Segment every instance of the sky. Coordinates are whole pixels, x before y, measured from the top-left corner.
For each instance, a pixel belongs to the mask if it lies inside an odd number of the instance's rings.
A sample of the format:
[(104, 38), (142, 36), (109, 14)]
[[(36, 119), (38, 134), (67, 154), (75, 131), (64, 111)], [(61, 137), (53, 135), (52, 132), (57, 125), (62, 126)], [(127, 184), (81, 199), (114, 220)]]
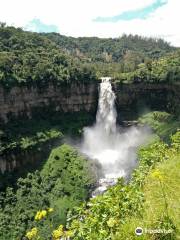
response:
[(148, 37), (162, 38), (175, 46), (180, 46), (180, 29), (179, 25), (180, 21), (180, 0), (0, 0), (0, 22), (5, 22), (10, 25), (21, 27), (26, 30), (38, 32), (57, 32), (63, 35), (78, 37), (88, 36), (107, 37), (119, 37), (123, 34), (136, 34)]

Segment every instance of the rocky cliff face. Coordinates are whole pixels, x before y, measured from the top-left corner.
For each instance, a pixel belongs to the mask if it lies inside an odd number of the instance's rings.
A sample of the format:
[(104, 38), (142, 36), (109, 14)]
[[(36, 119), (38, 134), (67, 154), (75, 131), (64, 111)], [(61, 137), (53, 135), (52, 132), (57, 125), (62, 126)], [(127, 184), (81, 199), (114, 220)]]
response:
[[(12, 119), (27, 118), (32, 118), (34, 113), (43, 115), (42, 114), (46, 115), (46, 109), (49, 109), (49, 113), (57, 112), (62, 113), (87, 112), (93, 113), (96, 111), (98, 96), (98, 83), (93, 83), (87, 84), (75, 84), (60, 86), (49, 85), (48, 87), (42, 89), (38, 87), (15, 87), (9, 90), (7, 90), (0, 86), (0, 123), (3, 124), (8, 122)], [(42, 159), (44, 155), (44, 150), (39, 152), (29, 149), (25, 151), (13, 151), (0, 155), (0, 172), (3, 173), (6, 171), (10, 172), (24, 167), (28, 165), (34, 165)], [(42, 117), (48, 117), (47, 115)], [(42, 148), (46, 149), (47, 147)]]
[[(9, 153), (2, 156), (0, 156), (0, 172), (3, 173), (7, 171), (8, 172), (12, 172), (13, 170), (23, 168), (23, 166), (31, 165), (35, 165), (36, 164), (42, 160), (42, 152), (35, 150), (37, 151), (33, 151), (32, 149), (28, 149), (30, 150), (27, 150), (19, 152), (9, 152)], [(44, 153), (43, 151), (43, 155), (44, 157)]]
[(38, 108), (38, 109), (46, 107), (51, 107), (51, 110), (62, 112), (71, 112), (86, 111), (88, 112), (95, 111), (97, 104), (97, 86), (96, 82), (91, 84), (74, 84), (66, 86), (56, 87), (50, 84), (48, 87), (41, 89), (37, 87), (15, 87), (8, 91), (1, 87), (0, 88), (0, 118), (2, 122), (7, 122), (13, 117), (20, 117), (25, 115), (30, 118), (32, 117), (32, 113), (34, 109)]
[[(50, 85), (44, 89), (40, 89), (36, 87), (26, 88), (28, 87), (15, 87), (8, 91), (0, 87), (0, 116), (1, 122), (7, 122), (13, 117), (19, 117), (24, 116), (29, 118), (33, 117), (33, 111), (41, 109), (51, 108), (51, 111), (66, 112), (77, 112), (82, 111), (94, 113), (96, 111), (98, 99), (98, 83), (93, 83), (89, 84), (73, 84), (69, 86), (57, 87)], [(141, 114), (143, 110), (161, 110), (178, 111), (180, 104), (180, 86), (157, 84), (120, 84), (113, 83), (113, 88), (116, 95), (116, 105), (119, 116), (119, 120), (131, 120), (136, 117), (136, 115)], [(12, 153), (6, 153), (6, 155), (0, 156), (0, 172), (12, 171), (28, 164), (33, 164), (40, 161), (42, 157), (42, 152), (35, 153), (31, 151)], [(45, 111), (43, 115), (46, 115)]]
[[(31, 118), (32, 114), (35, 109), (42, 109), (50, 107), (51, 111), (62, 112), (77, 112), (81, 111), (90, 112), (95, 112), (97, 107), (98, 95), (98, 83), (91, 83), (89, 84), (74, 84), (66, 86), (57, 87), (50, 85), (43, 89), (35, 87), (27, 88), (29, 87), (15, 87), (8, 91), (0, 87), (0, 120), (6, 122), (13, 117), (18, 117), (25, 116)], [(133, 114), (145, 108), (155, 110), (161, 110), (159, 109), (174, 111), (179, 107), (180, 101), (179, 94), (180, 90), (180, 86), (157, 84), (121, 84), (113, 83), (113, 88), (116, 95), (116, 105), (119, 113), (131, 112)]]
[(120, 116), (120, 120), (124, 119), (128, 120), (141, 114), (145, 111), (150, 110), (160, 110), (172, 112), (176, 112), (179, 111), (180, 101), (180, 94), (179, 96), (180, 89), (180, 85), (155, 84), (119, 84), (114, 83), (113, 88), (116, 94), (116, 105), (118, 112)]

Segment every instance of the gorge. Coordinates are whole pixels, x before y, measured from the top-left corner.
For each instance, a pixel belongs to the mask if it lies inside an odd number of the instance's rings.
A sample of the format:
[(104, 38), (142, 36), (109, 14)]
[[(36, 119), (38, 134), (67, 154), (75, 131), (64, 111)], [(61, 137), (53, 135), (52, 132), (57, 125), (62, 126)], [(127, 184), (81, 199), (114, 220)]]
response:
[(124, 35), (118, 38), (110, 38), (104, 39), (93, 37), (72, 38), (53, 33), (34, 33), (0, 23), (0, 240), (51, 240), (67, 239), (82, 240), (113, 240), (136, 239), (135, 230), (138, 226), (149, 229), (172, 229), (171, 233), (160, 235), (147, 235), (142, 239), (150, 240), (171, 239), (175, 240), (180, 228), (178, 215), (180, 194), (179, 160), (180, 132), (180, 94), (180, 50), (162, 40), (130, 35)]
[[(28, 119), (32, 119), (45, 118), (47, 114), (53, 116), (59, 114), (63, 118), (63, 114), (74, 114), (79, 112), (91, 114), (95, 118), (98, 102), (98, 82), (93, 83), (79, 84), (71, 84), (67, 86), (56, 87), (51, 84), (43, 89), (36, 87), (26, 88), (28, 87), (15, 87), (9, 90), (0, 87), (0, 97), (1, 101), (0, 108), (0, 118), (2, 127), (5, 122), (8, 129), (8, 122), (16, 122), (18, 119), (28, 121)], [(173, 113), (177, 111), (180, 103), (179, 93), (180, 89), (179, 85), (175, 86), (164, 84), (125, 84), (119, 84), (112, 81), (112, 87), (116, 96), (115, 104), (117, 109), (117, 121), (121, 124), (124, 122), (134, 120), (144, 112), (151, 110), (166, 110)], [(0, 160), (0, 166), (1, 172), (8, 171), (13, 171), (14, 169), (18, 169), (32, 162), (38, 162), (41, 158), (41, 154), (36, 154), (32, 153), (32, 158), (27, 159), (26, 155), (28, 156), (31, 151), (29, 148), (28, 152), (11, 150), (8, 154), (1, 153)]]

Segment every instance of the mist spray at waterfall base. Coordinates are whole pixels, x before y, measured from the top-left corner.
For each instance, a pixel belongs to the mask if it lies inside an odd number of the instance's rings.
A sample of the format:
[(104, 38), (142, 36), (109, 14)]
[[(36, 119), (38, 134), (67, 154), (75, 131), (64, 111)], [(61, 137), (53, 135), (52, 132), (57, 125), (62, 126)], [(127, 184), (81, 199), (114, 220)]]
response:
[(116, 123), (117, 114), (115, 106), (115, 96), (110, 82), (110, 78), (102, 78), (102, 81), (100, 85), (98, 109), (96, 117), (96, 122), (94, 126), (84, 128), (84, 132), (83, 141), (79, 150), (93, 159), (97, 160), (101, 166), (102, 170), (102, 177), (99, 181), (99, 188), (100, 192), (106, 189), (107, 186), (116, 183), (117, 178), (121, 177), (128, 178), (130, 175), (132, 170), (136, 167), (137, 163), (136, 156), (137, 147), (144, 143), (147, 139), (150, 133), (144, 128), (136, 127), (134, 126), (123, 130), (118, 127)]

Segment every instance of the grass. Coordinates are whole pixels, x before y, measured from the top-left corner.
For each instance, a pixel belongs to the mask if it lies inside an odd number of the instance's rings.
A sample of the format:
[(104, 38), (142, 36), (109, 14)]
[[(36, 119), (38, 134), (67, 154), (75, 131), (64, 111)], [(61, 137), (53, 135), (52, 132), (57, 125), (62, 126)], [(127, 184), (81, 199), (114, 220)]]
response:
[[(145, 197), (144, 207), (141, 216), (132, 218), (129, 218), (128, 222), (124, 224), (116, 235), (113, 240), (133, 240), (137, 239), (142, 240), (173, 240), (180, 239), (180, 176), (180, 154), (171, 153), (168, 159), (156, 165), (155, 169), (160, 171), (163, 174), (164, 178), (162, 183), (156, 179), (152, 179), (151, 173), (146, 177), (145, 184), (143, 190)], [(146, 233), (140, 236), (136, 236), (135, 231), (136, 227), (141, 227), (144, 229), (173, 229), (174, 235), (158, 234), (159, 233), (154, 234)], [(166, 198), (167, 204), (167, 210), (165, 204), (165, 200)], [(164, 190), (165, 198), (164, 198), (162, 190)], [(167, 214), (169, 218), (167, 220)]]
[[(166, 156), (163, 161), (156, 164), (155, 169), (162, 173), (163, 181), (160, 181), (152, 178), (152, 172), (149, 173), (146, 178), (144, 183), (143, 192), (145, 200), (143, 206), (142, 214), (138, 217), (130, 217), (126, 223), (120, 227), (118, 233), (114, 236), (113, 240), (133, 240), (137, 239), (142, 240), (176, 240), (180, 239), (180, 153), (172, 150), (168, 151)], [(153, 129), (155, 134), (170, 144), (170, 138), (173, 133), (176, 132), (180, 125), (179, 119), (172, 115), (166, 112), (154, 111), (143, 115), (139, 120), (139, 123), (149, 125)], [(167, 234), (159, 234), (145, 233), (146, 229), (152, 230), (155, 229), (165, 229), (172, 229), (174, 234), (169, 235)], [(140, 236), (135, 235), (135, 229), (138, 227), (142, 227), (144, 229), (144, 233)], [(178, 137), (176, 142), (180, 141)]]
[[(172, 157), (169, 161), (162, 163), (158, 164), (157, 168), (164, 174), (163, 186), (167, 201), (168, 206), (167, 208), (169, 217), (170, 215), (171, 217), (173, 222), (176, 223), (176, 228), (180, 230), (180, 220), (179, 222), (180, 216), (180, 171), (179, 173), (180, 165), (180, 153), (178, 156)], [(145, 184), (144, 191), (146, 200), (145, 205), (145, 217), (146, 221), (150, 223), (152, 222), (156, 223), (161, 216), (166, 213), (165, 212), (164, 199), (162, 192), (162, 187), (160, 183), (161, 182), (156, 181), (149, 176), (148, 176)]]

